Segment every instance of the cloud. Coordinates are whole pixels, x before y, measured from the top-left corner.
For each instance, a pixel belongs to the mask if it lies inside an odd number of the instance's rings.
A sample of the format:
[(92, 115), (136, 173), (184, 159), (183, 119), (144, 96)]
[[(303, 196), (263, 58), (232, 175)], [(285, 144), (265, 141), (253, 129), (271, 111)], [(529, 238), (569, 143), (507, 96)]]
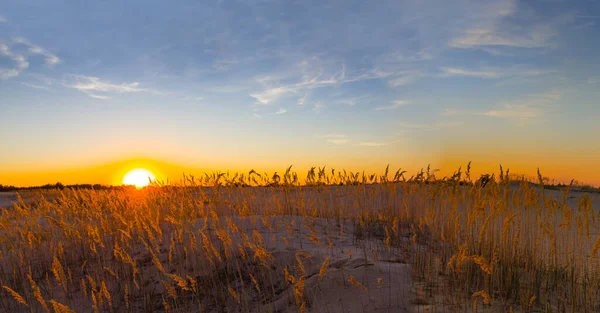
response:
[(360, 142), (356, 145), (358, 146), (369, 147), (376, 147), (387, 146), (388, 144), (389, 143), (379, 142)]
[(554, 71), (534, 69), (529, 68), (511, 67), (507, 68), (487, 67), (476, 69), (472, 69), (453, 67), (443, 67), (439, 69), (443, 72), (437, 76), (442, 77), (473, 77), (487, 79), (512, 78), (515, 77), (530, 77), (546, 75), (554, 72)]
[(4, 44), (0, 44), (0, 56), (4, 56), (10, 59), (13, 63), (13, 68), (0, 68), (0, 79), (4, 79), (3, 80), (18, 76), (21, 72), (29, 67), (29, 63), (26, 56), (12, 51), (12, 50), (8, 45)]
[(283, 95), (289, 92), (295, 92), (294, 87), (277, 87), (275, 88), (267, 89), (261, 92), (251, 93), (250, 96), (256, 99), (259, 104), (268, 104), (277, 99)]
[(531, 95), (523, 99), (506, 102), (498, 108), (495, 108), (483, 111), (454, 109), (443, 110), (442, 115), (449, 116), (461, 116), (459, 115), (482, 116), (496, 118), (516, 119), (523, 123), (525, 123), (533, 119), (539, 118), (546, 115), (551, 110), (557, 108), (557, 102), (562, 98), (562, 92), (553, 90), (545, 93)]
[(262, 116), (256, 113), (253, 113), (253, 116), (260, 119), (261, 117), (262, 119)]
[(548, 25), (535, 25), (532, 29), (525, 30), (521, 33), (517, 31), (512, 32), (508, 31), (501, 31), (495, 27), (481, 28), (477, 28), (466, 31), (463, 35), (457, 38), (453, 39), (450, 45), (456, 48), (482, 48), (488, 46), (502, 46), (522, 48), (543, 48), (549, 46), (552, 39), (556, 36), (556, 32), (552, 26)]
[(185, 101), (200, 101), (204, 99), (203, 97), (199, 96), (193, 97), (195, 96), (187, 96), (183, 98), (180, 100)]
[(320, 136), (317, 137), (321, 138), (325, 138), (328, 143), (336, 145), (344, 145), (350, 143), (350, 141), (345, 134), (337, 134), (331, 133), (333, 134), (328, 134)]
[[(552, 41), (557, 35), (556, 25), (552, 23), (543, 21), (539, 18), (535, 16), (525, 14), (520, 11), (516, 0), (497, 0), (499, 1), (480, 2), (481, 7), (466, 19), (468, 20), (459, 33), (450, 40), (449, 46), (454, 48), (473, 49), (482, 49), (492, 47), (533, 48), (545, 48), (552, 45)], [(555, 19), (555, 23), (561, 22), (560, 19)]]
[(476, 70), (471, 70), (459, 68), (454, 68), (445, 67), (441, 68), (443, 73), (439, 76), (443, 77), (464, 76), (470, 77), (487, 78), (496, 78), (500, 75), (498, 72), (490, 70), (486, 71)]
[(41, 47), (30, 42), (26, 38), (19, 37), (14, 40), (15, 43), (24, 45), (28, 47), (28, 51), (33, 55), (40, 55), (44, 56), (45, 63), (50, 66), (53, 66), (57, 64), (61, 61), (56, 55)]
[(354, 146), (371, 147), (377, 147), (386, 146), (390, 144), (386, 142), (361, 141), (355, 143), (349, 138), (344, 134), (339, 134), (333, 133), (319, 136), (318, 137), (326, 139), (326, 142), (335, 145), (345, 145), (353, 143), (352, 145)]
[(404, 132), (427, 131), (435, 131), (447, 128), (451, 128), (461, 126), (465, 123), (458, 121), (449, 121), (451, 122), (429, 123), (399, 123), (398, 125)]
[(0, 23), (8, 23), (8, 19), (5, 17), (1, 15), (0, 16)]
[(139, 88), (140, 84), (138, 82), (117, 84), (105, 81), (101, 81), (98, 77), (79, 75), (69, 75), (69, 80), (62, 84), (67, 87), (76, 89), (85, 93), (89, 96), (93, 98), (106, 100), (111, 98), (107, 96), (97, 94), (98, 92), (103, 93), (115, 93), (119, 94), (123, 93), (144, 92), (152, 92), (151, 90), (144, 88)]
[(351, 141), (347, 139), (328, 139), (327, 142), (336, 145), (342, 145), (347, 144)]
[(374, 109), (378, 111), (383, 110), (393, 110), (403, 106), (409, 103), (409, 102), (402, 100), (397, 100), (393, 102), (393, 104), (386, 106), (377, 107)]
[(213, 65), (213, 68), (218, 71), (225, 71), (229, 70), (232, 66), (237, 64), (241, 62), (237, 58), (231, 57), (221, 57), (217, 59)]
[[(61, 61), (57, 56), (46, 50), (30, 42), (23, 38), (18, 38), (13, 40), (11, 44), (0, 44), (0, 56), (6, 57), (12, 61), (12, 67), (8, 68), (0, 68), (0, 79), (4, 80), (21, 75), (19, 74), (30, 67), (29, 59), (30, 57), (36, 55), (43, 55), (46, 65), (53, 66)], [(19, 45), (27, 47), (26, 51), (15, 52), (14, 47)]]
[(301, 104), (305, 102), (306, 93), (311, 90), (321, 88), (339, 86), (350, 83), (368, 80), (373, 80), (392, 77), (399, 73), (385, 71), (375, 68), (369, 70), (351, 73), (347, 71), (345, 64), (334, 66), (317, 58), (310, 58), (299, 63), (295, 69), (286, 74), (261, 76), (256, 78), (255, 82), (263, 86), (260, 91), (251, 92), (250, 96), (256, 99), (258, 104), (267, 105), (289, 94), (305, 93), (298, 102)]
[(96, 99), (103, 100), (110, 100), (111, 98), (112, 97), (106, 96), (91, 94), (88, 93), (89, 96)]
[(417, 79), (420, 75), (416, 76), (404, 75), (405, 76), (400, 76), (395, 78), (388, 81), (388, 84), (393, 87), (403, 86), (408, 84), (411, 83)]
[(596, 77), (591, 77), (587, 79), (588, 84), (600, 84), (600, 76), (594, 76)]
[(336, 103), (342, 104), (344, 105), (353, 106), (360, 102), (362, 100), (364, 100), (370, 98), (370, 96), (361, 96), (359, 97), (354, 97), (345, 99), (337, 100)]
[(34, 84), (25, 82), (21, 82), (21, 84), (29, 87), (42, 90), (51, 91), (48, 87), (41, 85)]
[(284, 108), (278, 108), (280, 109), (276, 112), (274, 114), (278, 115), (286, 113), (288, 111)]
[(326, 108), (326, 107), (327, 106), (320, 102), (316, 102), (313, 107), (312, 111), (316, 113), (314, 114), (319, 114), (322, 110)]
[(305, 94), (301, 97), (298, 99), (297, 104), (300, 105), (304, 105), (306, 102), (308, 98), (309, 94), (307, 93)]
[(333, 133), (332, 134), (328, 134), (320, 136), (318, 137), (323, 138), (344, 138), (347, 136), (343, 134), (339, 134)]

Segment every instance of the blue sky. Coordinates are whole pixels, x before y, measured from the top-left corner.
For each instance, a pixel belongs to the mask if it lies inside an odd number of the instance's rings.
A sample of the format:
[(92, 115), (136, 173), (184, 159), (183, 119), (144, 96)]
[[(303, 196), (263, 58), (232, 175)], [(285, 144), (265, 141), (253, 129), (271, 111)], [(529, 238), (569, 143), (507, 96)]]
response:
[(591, 164), (592, 156), (600, 152), (597, 144), (600, 77), (600, 4), (595, 1), (440, 1), (159, 1), (4, 1), (0, 5), (0, 172), (53, 169), (101, 163), (140, 155), (200, 167), (238, 167), (325, 164), (347, 167), (375, 167), (390, 163), (400, 166), (444, 165), (444, 159), (485, 159), (494, 164), (530, 160), (516, 166), (536, 167), (536, 159), (545, 165), (551, 152), (558, 163)]

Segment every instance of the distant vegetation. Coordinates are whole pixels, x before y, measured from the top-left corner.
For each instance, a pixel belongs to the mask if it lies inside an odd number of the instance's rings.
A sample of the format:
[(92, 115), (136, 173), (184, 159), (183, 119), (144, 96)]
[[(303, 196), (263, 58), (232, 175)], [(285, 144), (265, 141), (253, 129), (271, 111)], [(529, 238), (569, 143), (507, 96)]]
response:
[(65, 185), (59, 182), (52, 184), (47, 184), (39, 186), (18, 187), (11, 185), (4, 185), (0, 184), (0, 192), (17, 191), (45, 190), (58, 189), (72, 189), (105, 190), (120, 190), (128, 188), (131, 188), (131, 186), (114, 186), (98, 184), (77, 184)]
[[(271, 175), (267, 173), (261, 174), (253, 170), (249, 171), (247, 175), (238, 173), (232, 175), (228, 172), (217, 172), (198, 177), (191, 175), (186, 178), (191, 183), (212, 181), (212, 184), (233, 187), (241, 187), (264, 186), (270, 187), (287, 186), (325, 186), (329, 185), (346, 186), (354, 186), (362, 184), (373, 184), (394, 182), (421, 183), (425, 184), (436, 183), (454, 183), (465, 186), (472, 186), (476, 184), (484, 187), (491, 181), (507, 181), (514, 184), (525, 182), (551, 190), (558, 190), (568, 187), (573, 191), (592, 192), (600, 193), (600, 188), (587, 184), (580, 183), (574, 180), (569, 184), (555, 182), (546, 177), (542, 177), (540, 172), (536, 178), (520, 174), (514, 174), (506, 171), (500, 166), (500, 176), (498, 177), (494, 174), (483, 174), (476, 180), (461, 180), (460, 177), (465, 174), (461, 168), (449, 177), (438, 179), (435, 174), (438, 170), (432, 170), (429, 166), (425, 169), (421, 169), (417, 174), (408, 178), (404, 175), (408, 172), (398, 169), (392, 178), (389, 177), (389, 165), (385, 170), (384, 175), (370, 174), (363, 172), (355, 172), (337, 171), (323, 167), (312, 167), (307, 174), (304, 183), (300, 183), (297, 173), (293, 172), (290, 165), (282, 176), (276, 172)], [(36, 186), (20, 187), (0, 184), (0, 191), (68, 189), (119, 190), (125, 188), (132, 188), (132, 186), (117, 186), (97, 184), (78, 184), (66, 185), (58, 183)], [(154, 186), (170, 186), (161, 182), (157, 182)], [(469, 175), (471, 163), (467, 167), (467, 175)]]

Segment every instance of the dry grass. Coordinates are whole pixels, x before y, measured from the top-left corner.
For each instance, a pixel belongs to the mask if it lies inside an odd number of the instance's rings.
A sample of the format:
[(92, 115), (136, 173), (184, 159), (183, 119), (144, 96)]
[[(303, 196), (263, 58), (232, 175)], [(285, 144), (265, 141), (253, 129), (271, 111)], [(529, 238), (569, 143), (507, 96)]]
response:
[[(502, 171), (498, 179), (472, 181), (468, 173), (458, 172), (450, 178), (438, 179), (425, 170), (407, 180), (400, 170), (394, 175), (369, 175), (313, 168), (307, 175), (306, 184), (300, 185), (298, 175), (289, 169), (282, 175), (218, 173), (201, 178), (188, 177), (177, 186), (157, 186), (125, 191), (53, 190), (40, 192), (38, 201), (27, 205), (22, 201), (0, 212), (0, 312), (369, 312), (405, 309), (424, 312), (600, 312), (599, 213), (592, 194), (570, 192), (568, 187), (560, 191), (547, 191), (524, 180), (516, 184)], [(411, 273), (409, 279), (400, 279), (404, 273)]]

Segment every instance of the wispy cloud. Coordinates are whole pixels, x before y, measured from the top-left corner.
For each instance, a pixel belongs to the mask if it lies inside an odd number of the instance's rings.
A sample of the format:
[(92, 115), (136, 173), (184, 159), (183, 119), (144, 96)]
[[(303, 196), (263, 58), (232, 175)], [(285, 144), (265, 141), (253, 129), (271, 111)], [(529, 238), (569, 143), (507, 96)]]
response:
[(318, 137), (326, 139), (326, 142), (336, 145), (344, 145), (350, 143), (350, 141), (345, 134), (327, 134), (326, 135), (318, 136)]
[(328, 139), (327, 142), (336, 145), (342, 145), (347, 144), (351, 141), (347, 139)]
[(393, 110), (401, 107), (409, 103), (408, 101), (401, 100), (397, 100), (393, 102), (393, 104), (386, 106), (377, 107), (374, 109), (378, 111), (383, 110)]
[(140, 84), (137, 82), (117, 84), (106, 81), (101, 81), (98, 77), (79, 75), (69, 75), (68, 80), (63, 84), (67, 87), (76, 89), (89, 95), (90, 97), (103, 100), (110, 99), (110, 97), (105, 95), (100, 95), (97, 93), (116, 93), (120, 94), (122, 93), (145, 92), (151, 92), (151, 90), (144, 88), (139, 88)]
[(187, 96), (180, 99), (183, 101), (202, 101), (204, 98), (200, 96)]
[(313, 107), (312, 111), (316, 114), (320, 114), (319, 113), (326, 108), (326, 105), (320, 102), (316, 102)]
[(596, 77), (591, 77), (587, 79), (588, 84), (600, 84), (600, 76), (594, 76)]
[(368, 96), (361, 96), (359, 97), (354, 97), (343, 99), (337, 100), (336, 102), (340, 104), (351, 106), (353, 106), (360, 102), (362, 100), (368, 99), (370, 97)]
[(545, 115), (551, 110), (557, 108), (557, 101), (561, 99), (562, 95), (561, 91), (552, 90), (545, 93), (539, 94), (531, 95), (523, 99), (516, 100), (505, 103), (498, 108), (494, 108), (483, 111), (455, 109), (448, 109), (443, 111), (441, 115), (450, 116), (470, 115), (473, 116), (483, 116), (497, 118), (515, 119), (523, 123), (525, 123), (533, 119), (539, 118)]
[(112, 98), (108, 96), (107, 96), (92, 94), (90, 94), (88, 93), (89, 96), (96, 99), (103, 100), (109, 100)]
[(298, 103), (301, 104), (305, 102), (306, 92), (315, 89), (327, 87), (340, 86), (345, 84), (367, 80), (371, 80), (394, 77), (398, 73), (385, 71), (375, 68), (366, 71), (358, 72), (348, 72), (346, 67), (343, 63), (337, 67), (337, 71), (330, 71), (335, 67), (322, 61), (317, 58), (313, 58), (300, 62), (296, 69), (287, 75), (283, 75), (288, 82), (282, 83), (282, 77), (269, 75), (258, 77), (254, 80), (259, 84), (263, 86), (259, 91), (251, 92), (250, 96), (256, 99), (257, 103), (265, 105), (269, 104), (289, 94), (304, 93)]
[(349, 138), (344, 134), (339, 134), (333, 133), (324, 135), (318, 137), (326, 139), (326, 142), (335, 145), (345, 145), (352, 144), (353, 146), (370, 147), (377, 147), (386, 146), (390, 144), (386, 142), (366, 141), (354, 141)]
[(35, 55), (40, 55), (44, 56), (45, 63), (50, 66), (53, 66), (57, 64), (61, 61), (56, 55), (45, 49), (37, 45), (30, 42), (26, 39), (21, 37), (19, 37), (14, 40), (15, 43), (20, 44), (27, 46), (30, 54)]
[[(43, 55), (46, 65), (52, 66), (60, 62), (60, 59), (52, 53), (30, 42), (23, 38), (18, 38), (13, 40), (11, 44), (0, 44), (0, 56), (4, 56), (12, 61), (12, 67), (6, 68), (0, 68), (0, 79), (6, 80), (7, 79), (18, 76), (23, 71), (30, 67), (29, 58), (34, 55)], [(26, 46), (26, 51), (22, 51), (16, 52), (15, 46)]]
[(302, 105), (306, 104), (306, 102), (309, 96), (309, 93), (305, 93), (303, 96), (298, 99), (297, 103), (298, 105)]
[(370, 147), (380, 147), (389, 145), (388, 143), (382, 142), (360, 142), (356, 144), (357, 146)]
[(491, 70), (473, 70), (458, 68), (454, 68), (445, 67), (441, 68), (442, 74), (439, 75), (442, 77), (465, 76), (469, 77), (488, 78), (496, 78), (500, 75), (498, 72)]
[(344, 138), (347, 136), (343, 134), (331, 133), (332, 134), (328, 134), (320, 136), (318, 137), (325, 138)]
[(450, 128), (456, 127), (464, 125), (464, 123), (460, 121), (449, 121), (451, 122), (428, 123), (399, 123), (398, 125), (403, 132), (431, 131), (435, 131)]
[(49, 91), (51, 91), (51, 89), (46, 86), (35, 84), (25, 82), (21, 82), (22, 85), (37, 89)]
[(253, 116), (260, 119), (262, 118), (262, 116), (256, 113), (253, 113)]
[(497, 0), (499, 1), (481, 2), (481, 7), (469, 17), (469, 23), (461, 28), (463, 29), (449, 41), (449, 45), (454, 48), (473, 49), (486, 49), (492, 47), (525, 48), (546, 48), (553, 45), (553, 40), (558, 34), (556, 23), (562, 23), (564, 19), (556, 18), (552, 21), (547, 21), (532, 15), (522, 13), (516, 0)]
[(402, 75), (395, 78), (389, 80), (388, 83), (390, 86), (395, 87), (407, 85), (411, 83), (421, 76), (422, 75)]
[(1, 15), (0, 16), (0, 23), (8, 23), (8, 19), (5, 17)]
[(227, 71), (231, 67), (237, 64), (241, 61), (240, 60), (234, 57), (219, 57), (213, 65), (213, 68), (218, 71)]
[(296, 92), (296, 86), (286, 86), (284, 87), (279, 87), (267, 89), (261, 92), (251, 93), (250, 96), (256, 99), (259, 104), (268, 104), (277, 99), (283, 95), (289, 92)]
[(504, 68), (490, 67), (486, 67), (475, 69), (452, 67), (441, 67), (439, 77), (473, 77), (487, 79), (509, 78), (516, 77), (531, 77), (545, 75), (554, 73), (554, 71), (514, 67)]
[(279, 108), (279, 110), (273, 114), (279, 115), (281, 114), (285, 114), (287, 111), (287, 109), (283, 108)]
[(0, 44), (0, 55), (4, 56), (12, 60), (14, 64), (12, 68), (0, 68), (0, 79), (7, 79), (18, 76), (21, 72), (29, 67), (29, 63), (25, 55), (13, 52), (9, 46), (5, 44)]

